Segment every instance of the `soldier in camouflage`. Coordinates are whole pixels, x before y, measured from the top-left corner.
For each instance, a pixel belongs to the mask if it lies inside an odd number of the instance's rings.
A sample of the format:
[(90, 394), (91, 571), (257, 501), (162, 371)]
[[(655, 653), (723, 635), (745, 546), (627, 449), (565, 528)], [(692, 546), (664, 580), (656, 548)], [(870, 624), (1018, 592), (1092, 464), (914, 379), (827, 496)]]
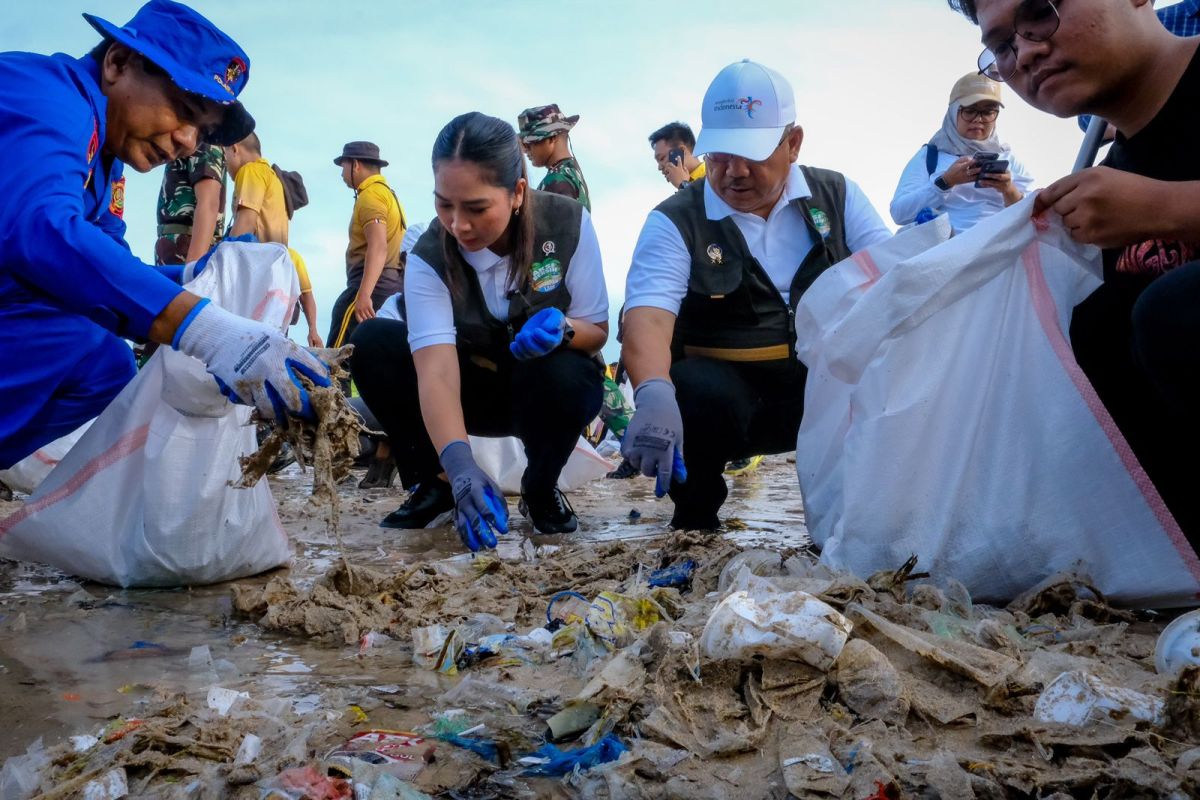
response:
[(156, 265), (189, 263), (199, 258), (220, 239), (224, 224), (226, 181), (226, 168), (223, 150), (220, 146), (202, 144), (193, 154), (166, 164), (157, 208), (158, 238), (155, 248)]
[(518, 116), (518, 134), (524, 150), (533, 166), (547, 168), (547, 174), (537, 188), (576, 199), (590, 211), (590, 199), (587, 185), (580, 167), (571, 150), (569, 132), (579, 120), (579, 115), (565, 116), (555, 103), (527, 109)]

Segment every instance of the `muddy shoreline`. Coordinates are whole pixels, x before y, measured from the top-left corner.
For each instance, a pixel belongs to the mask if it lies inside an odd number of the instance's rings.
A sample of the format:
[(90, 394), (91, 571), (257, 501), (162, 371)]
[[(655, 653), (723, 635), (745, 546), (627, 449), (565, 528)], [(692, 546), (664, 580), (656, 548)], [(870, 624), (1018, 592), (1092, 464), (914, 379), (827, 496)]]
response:
[[(401, 492), (340, 487), (343, 553), (308, 498), (309, 480), (293, 469), (270, 481), (296, 552), (291, 568), (223, 585), (166, 591), (123, 591), (75, 581), (48, 568), (0, 561), (0, 704), (10, 722), (0, 732), (0, 759), (25, 753), (39, 737), (54, 761), (41, 785), (57, 797), (78, 797), (85, 782), (128, 775), (130, 797), (262, 797), (274, 778), (312, 764), (324, 774), (324, 755), (354, 736), (370, 730), (417, 731), (423, 761), (414, 762), (411, 785), (435, 798), (602, 797), (614, 798), (841, 797), (865, 800), (923, 795), (949, 797), (1189, 797), (1200, 786), (1200, 670), (1177, 679), (1155, 674), (1153, 650), (1164, 619), (1110, 608), (1080, 579), (1059, 580), (1004, 609), (979, 606), (947, 575), (925, 579), (905, 568), (865, 577), (829, 574), (811, 566), (793, 465), (782, 455), (731, 481), (728, 530), (718, 536), (666, 530), (671, 506), (653, 498), (650, 480), (597, 481), (571, 495), (582, 525), (576, 536), (535, 537), (520, 516), (494, 555), (465, 555), (449, 527), (408, 533), (380, 529), (376, 522), (400, 502)], [(811, 595), (851, 636), (839, 656), (821, 662), (819, 653), (702, 658), (716, 605), (739, 588), (749, 597)], [(1048, 705), (1046, 688), (1069, 673), (1086, 686), (1126, 690), (1131, 706), (1072, 725), (1050, 719), (1076, 709), (1085, 689), (1067, 697), (1067, 711)], [(566, 726), (563, 749), (608, 743), (627, 751), (608, 766), (557, 777), (536, 776), (548, 733)], [(546, 625), (548, 600), (564, 591), (625, 604), (626, 625), (598, 631), (590, 620)], [(685, 585), (652, 588), (648, 574), (692, 562)], [(737, 570), (746, 550), (766, 547), (776, 553)], [(434, 649), (422, 652), (416, 641), (440, 624)]]

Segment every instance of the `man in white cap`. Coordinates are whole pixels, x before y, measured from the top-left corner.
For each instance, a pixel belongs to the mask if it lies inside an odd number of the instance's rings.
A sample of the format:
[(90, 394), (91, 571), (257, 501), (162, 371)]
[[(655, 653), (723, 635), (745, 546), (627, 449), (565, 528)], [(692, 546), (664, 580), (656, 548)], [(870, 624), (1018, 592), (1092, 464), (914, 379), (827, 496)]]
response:
[(858, 186), (838, 173), (796, 164), (804, 134), (796, 122), (793, 91), (781, 74), (747, 59), (723, 68), (706, 91), (696, 154), (706, 156), (707, 175), (660, 204), (647, 219), (637, 243), (627, 281), (623, 357), (635, 388), (636, 411), (624, 438), (622, 452), (644, 475), (657, 475), (659, 495), (668, 489), (676, 507), (671, 523), (674, 528), (709, 530), (719, 527), (717, 513), (728, 492), (722, 474), (727, 460), (793, 450), (802, 414), (806, 368), (796, 358), (794, 312), (800, 297), (821, 272), (859, 250), (887, 239), (891, 234)]

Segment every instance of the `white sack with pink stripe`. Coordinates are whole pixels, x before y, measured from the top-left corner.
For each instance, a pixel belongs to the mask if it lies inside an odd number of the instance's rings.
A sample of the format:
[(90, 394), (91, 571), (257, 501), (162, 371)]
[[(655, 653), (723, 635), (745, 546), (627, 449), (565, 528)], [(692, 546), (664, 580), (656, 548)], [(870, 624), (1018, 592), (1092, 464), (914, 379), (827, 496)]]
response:
[(1068, 334), (1072, 309), (1101, 283), (1100, 251), (1071, 241), (1058, 218), (1031, 220), (1032, 196), (945, 242), (944, 219), (921, 225), (839, 264), (820, 277), (803, 297), (796, 317), (800, 357), (810, 368), (797, 447), (797, 467), (809, 529), (827, 564), (863, 575), (898, 567), (915, 553), (921, 570), (963, 582), (976, 599), (1004, 602), (1058, 571), (1081, 568), (1114, 603), (1155, 607), (1196, 605), (1200, 596), (1200, 562), (1072, 355)]
[[(66, 454), (17, 513), (0, 522), (0, 556), (49, 564), (74, 575), (127, 588), (208, 584), (255, 574), (288, 562), (292, 549), (277, 517), (275, 502), (266, 479), (246, 490), (229, 485), (240, 476), (238, 458), (256, 450), (255, 426), (250, 422), (251, 408), (228, 403), (200, 361), (163, 346)], [(232, 312), (286, 328), (299, 293), (297, 275), (286, 249), (280, 245), (230, 242), (219, 245), (203, 272), (185, 287)]]

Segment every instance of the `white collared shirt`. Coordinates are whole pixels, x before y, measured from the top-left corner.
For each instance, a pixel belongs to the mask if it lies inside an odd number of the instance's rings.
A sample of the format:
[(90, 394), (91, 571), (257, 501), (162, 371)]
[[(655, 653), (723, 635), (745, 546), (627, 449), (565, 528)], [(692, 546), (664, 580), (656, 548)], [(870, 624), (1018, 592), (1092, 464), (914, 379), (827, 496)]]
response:
[[(761, 264), (786, 302), (794, 275), (815, 243), (801, 211), (789, 204), (794, 200), (811, 197), (811, 191), (799, 167), (793, 164), (783, 193), (766, 219), (755, 214), (736, 211), (717, 195), (709, 182), (704, 185), (705, 212), (708, 219), (715, 220), (731, 217), (743, 236), (752, 256)], [(650, 212), (639, 236), (627, 278), (625, 309), (648, 306), (678, 314), (689, 280), (692, 258), (677, 227), (661, 211)], [(892, 234), (856, 183), (847, 178), (843, 222), (847, 245), (854, 252), (888, 239)]]
[[(404, 310), (408, 325), (408, 338), (411, 352), (437, 344), (456, 344), (452, 301), (449, 289), (429, 264), (411, 252), (408, 257), (404, 281)], [(572, 297), (566, 317), (596, 324), (608, 322), (608, 299), (597, 235), (586, 208), (581, 217), (578, 247), (567, 268), (565, 282)], [(460, 251), (469, 266), (476, 272), (489, 312), (499, 320), (507, 320), (509, 316), (509, 293), (512, 288), (506, 284), (510, 258), (500, 256), (488, 249), (469, 252), (460, 247)]]

